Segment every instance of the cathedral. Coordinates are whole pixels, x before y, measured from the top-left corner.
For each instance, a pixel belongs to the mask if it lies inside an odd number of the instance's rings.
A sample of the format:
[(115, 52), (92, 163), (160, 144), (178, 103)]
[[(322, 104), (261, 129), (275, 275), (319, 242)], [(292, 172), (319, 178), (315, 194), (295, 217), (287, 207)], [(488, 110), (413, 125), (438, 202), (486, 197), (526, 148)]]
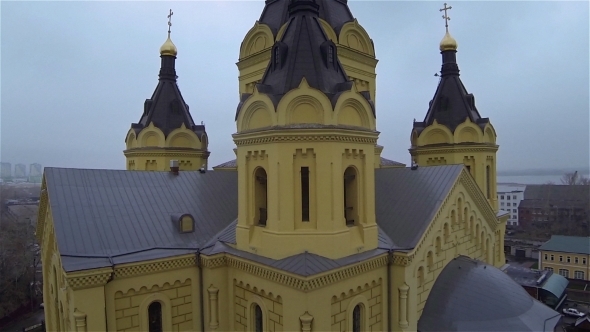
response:
[(439, 45), (442, 61), (439, 83), (422, 122), (409, 123), (411, 167), (382, 157), (376, 127), (379, 113), (375, 103), (377, 59), (370, 36), (352, 14), (345, 0), (267, 0), (260, 18), (246, 34), (238, 52), (239, 88), (233, 137), (236, 159), (208, 169), (208, 136), (204, 125), (195, 123), (176, 82), (177, 48), (169, 35), (160, 49), (161, 67), (155, 92), (145, 102), (139, 122), (132, 124), (125, 137), (126, 170), (45, 168), (36, 235), (42, 246), (45, 316), (49, 331), (347, 331), (553, 331), (557, 313), (535, 300), (498, 268), (505, 264), (503, 245), (507, 214), (499, 211), (496, 200), (496, 132), (489, 119), (482, 116), (461, 81), (457, 61), (457, 43), (447, 30)]

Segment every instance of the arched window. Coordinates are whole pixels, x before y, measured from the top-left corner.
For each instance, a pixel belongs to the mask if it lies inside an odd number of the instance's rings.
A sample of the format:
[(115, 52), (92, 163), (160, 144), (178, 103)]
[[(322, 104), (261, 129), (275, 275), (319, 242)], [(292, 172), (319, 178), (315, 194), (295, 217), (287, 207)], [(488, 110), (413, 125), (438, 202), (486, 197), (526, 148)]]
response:
[(267, 220), (267, 176), (266, 171), (262, 168), (258, 168), (255, 173), (255, 216), (255, 223), (260, 226), (266, 226)]
[(348, 167), (344, 174), (344, 215), (347, 226), (352, 226), (359, 220), (355, 220), (358, 218), (358, 184), (356, 170), (352, 167)]
[(362, 308), (360, 304), (359, 304), (354, 307), (353, 312), (352, 318), (353, 320), (353, 332), (358, 332), (362, 331)]
[(148, 307), (148, 326), (149, 332), (163, 332), (162, 315), (162, 307), (160, 302), (156, 301), (151, 303)]
[(449, 240), (450, 233), (449, 232), (449, 227), (448, 223), (445, 223), (443, 227), (443, 233), (445, 242), (446, 244)]
[(463, 215), (465, 226), (465, 228), (468, 228), (468, 209), (466, 206), (464, 209)]
[(421, 287), (424, 283), (424, 269), (421, 265), (418, 269), (417, 277), (418, 281), (418, 287)]
[(456, 217), (455, 210), (452, 210), (451, 213), (451, 224), (454, 229), (455, 227), (457, 222)]
[(253, 311), (253, 317), (254, 325), (253, 323), (254, 332), (263, 332), (263, 327), (264, 329), (263, 322), (263, 315), (262, 310), (260, 306), (256, 304), (254, 304)]
[(428, 270), (431, 271), (434, 269), (433, 259), (433, 255), (431, 251), (430, 250), (427, 254), (427, 262)]
[(457, 209), (458, 217), (458, 221), (457, 219), (458, 224), (461, 224), (463, 220), (464, 215), (461, 213), (463, 212), (462, 207), (462, 200), (460, 197), (458, 200), (458, 211)]
[(490, 179), (490, 166), (486, 166), (486, 184), (487, 198), (490, 199), (491, 197), (491, 189), (490, 184), (491, 186)]
[(441, 242), (441, 238), (439, 237), (437, 237), (435, 241), (436, 247), (436, 253), (439, 254), (441, 253), (442, 249)]

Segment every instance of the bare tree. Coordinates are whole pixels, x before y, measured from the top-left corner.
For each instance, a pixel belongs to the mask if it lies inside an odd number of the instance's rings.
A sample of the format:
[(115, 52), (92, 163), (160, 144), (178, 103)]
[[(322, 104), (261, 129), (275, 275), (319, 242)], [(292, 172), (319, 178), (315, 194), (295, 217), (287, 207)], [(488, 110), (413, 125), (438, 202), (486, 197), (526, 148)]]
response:
[(574, 171), (576, 172), (570, 172), (563, 175), (561, 179), (561, 183), (565, 185), (590, 185), (590, 178), (584, 176), (579, 174), (578, 171)]

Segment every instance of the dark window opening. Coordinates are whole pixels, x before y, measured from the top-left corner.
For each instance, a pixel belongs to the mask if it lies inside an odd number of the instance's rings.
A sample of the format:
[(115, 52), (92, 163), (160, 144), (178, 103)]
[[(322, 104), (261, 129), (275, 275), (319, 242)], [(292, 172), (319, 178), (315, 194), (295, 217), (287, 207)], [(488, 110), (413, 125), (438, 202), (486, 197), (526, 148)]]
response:
[(310, 216), (309, 207), (309, 167), (301, 167), (301, 195), (302, 203), (302, 221), (310, 221), (309, 214)]
[(486, 180), (487, 198), (489, 199), (491, 198), (491, 194), (490, 179), (490, 166), (486, 166)]
[(254, 322), (255, 332), (263, 332), (263, 317), (261, 308), (257, 305), (254, 305)]
[(356, 305), (353, 310), (353, 326), (352, 328), (353, 332), (360, 332), (362, 331), (361, 326), (361, 318), (362, 320), (361, 314), (362, 308), (361, 310), (361, 305)]
[(267, 220), (267, 177), (266, 172), (263, 168), (259, 168), (255, 174), (255, 200), (257, 219), (257, 224), (260, 226), (266, 226)]
[(333, 60), (334, 55), (333, 48), (334, 47), (330, 46), (328, 48), (328, 63), (333, 63), (334, 59)]
[(275, 64), (278, 65), (280, 64), (280, 56), (279, 58), (280, 52), (278, 47), (276, 47), (275, 50), (274, 54), (275, 60)]
[(466, 165), (466, 168), (469, 173), (471, 173), (471, 167), (468, 165)]
[(159, 302), (154, 302), (149, 305), (148, 310), (149, 327), (149, 332), (161, 332), (163, 331), (162, 324), (162, 310), (161, 303)]
[(345, 221), (347, 226), (352, 226), (355, 224), (356, 214), (358, 213), (357, 208), (357, 189), (356, 172), (353, 167), (348, 167), (344, 174), (344, 193), (343, 197), (344, 201), (344, 215)]

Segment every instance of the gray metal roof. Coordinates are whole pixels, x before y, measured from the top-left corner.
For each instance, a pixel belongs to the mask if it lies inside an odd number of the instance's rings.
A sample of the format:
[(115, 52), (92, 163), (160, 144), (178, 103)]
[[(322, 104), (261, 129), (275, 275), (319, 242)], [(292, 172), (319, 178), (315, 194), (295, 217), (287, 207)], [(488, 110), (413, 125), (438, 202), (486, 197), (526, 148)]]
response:
[(410, 168), (392, 168), (376, 169), (375, 178), (375, 185), (376, 189), (375, 196), (376, 214), (377, 222), (381, 228), (391, 239), (397, 248), (414, 248), (422, 235), (440, 208), (444, 200), (465, 166), (461, 165), (434, 166), (420, 167), (414, 170)]
[(381, 157), (380, 158), (380, 165), (383, 166), (394, 166), (405, 167), (406, 165), (400, 162), (395, 161)]
[[(379, 228), (379, 249), (335, 260), (304, 253), (276, 261), (234, 249), (237, 208), (237, 172), (210, 171), (205, 173), (187, 171), (174, 175), (170, 172), (46, 168), (45, 175), (58, 243), (64, 267), (67, 271), (81, 270), (186, 254), (201, 250), (205, 254), (227, 252), (301, 275), (310, 275), (363, 260), (393, 249), (412, 249), (439, 208), (462, 169), (463, 165), (421, 167), (416, 170), (408, 168), (376, 169), (376, 215)], [(196, 232), (181, 234), (171, 220), (172, 215), (191, 214), (196, 220)]]
[[(177, 255), (194, 251), (234, 220), (237, 214), (237, 173), (209, 171), (205, 173), (184, 171), (175, 176), (169, 172), (45, 168), (46, 183), (54, 221), (59, 250), (63, 258), (64, 269), (68, 271), (106, 266), (109, 260), (115, 262), (138, 261)], [(181, 234), (171, 220), (171, 214), (190, 213), (195, 219), (195, 232)], [(79, 257), (95, 257), (80, 261)]]
[(464, 256), (459, 256), (451, 261), (442, 271), (433, 286), (418, 324), (418, 330), (422, 332), (443, 331), (553, 331), (561, 317), (559, 313), (531, 297), (521, 286), (510, 278), (507, 274), (492, 266)]
[(235, 159), (228, 161), (213, 167), (213, 169), (222, 168), (237, 168), (237, 160)]
[(549, 241), (543, 244), (539, 249), (541, 250), (572, 253), (585, 254), (590, 254), (590, 237), (565, 236), (563, 235), (552, 235)]

